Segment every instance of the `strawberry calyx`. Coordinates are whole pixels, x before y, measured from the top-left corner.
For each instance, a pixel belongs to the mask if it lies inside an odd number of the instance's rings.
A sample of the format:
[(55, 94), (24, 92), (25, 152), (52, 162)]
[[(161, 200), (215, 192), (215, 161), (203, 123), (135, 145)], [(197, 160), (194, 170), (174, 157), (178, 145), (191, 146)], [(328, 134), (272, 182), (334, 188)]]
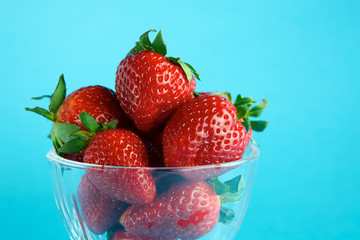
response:
[(235, 203), (239, 202), (243, 194), (243, 190), (245, 189), (245, 182), (242, 176), (240, 175), (230, 180), (223, 182), (220, 181), (219, 178), (215, 178), (207, 180), (207, 181), (213, 188), (215, 192), (215, 194), (219, 196), (221, 202), (224, 203)]
[(230, 102), (233, 102), (232, 97), (230, 92), (220, 91), (216, 92), (213, 92), (212, 95), (220, 96), (223, 97), (227, 98)]
[(180, 62), (180, 58), (168, 57), (167, 58), (168, 60), (176, 64), (180, 65), (183, 70), (185, 73), (188, 81), (191, 82), (192, 78), (193, 74), (194, 75), (196, 79), (200, 80), (200, 74), (195, 70), (193, 66), (188, 63), (181, 61)]
[(247, 131), (249, 131), (250, 127), (255, 131), (261, 132), (262, 131), (267, 127), (268, 123), (268, 121), (258, 121), (250, 120), (249, 117), (260, 117), (261, 114), (268, 104), (267, 100), (263, 97), (263, 102), (253, 107), (253, 104), (257, 102), (252, 99), (252, 97), (243, 97), (243, 96), (239, 94), (236, 99), (234, 103), (235, 108), (236, 106), (238, 120), (239, 120), (243, 121), (241, 123), (243, 124)]
[[(267, 100), (263, 97), (263, 102), (253, 107), (253, 105), (258, 101), (254, 101), (252, 97), (244, 97), (239, 94), (236, 99), (234, 103), (233, 103), (237, 111), (237, 120), (242, 122), (241, 123), (245, 126), (247, 133), (251, 127), (255, 131), (262, 132), (267, 126), (269, 121), (254, 120), (250, 120), (250, 116), (255, 118), (259, 117), (268, 104)], [(209, 94), (226, 98), (231, 102), (233, 102), (232, 97), (230, 92), (221, 91), (215, 92), (203, 93), (199, 93), (194, 91), (193, 93), (195, 97), (198, 97)]]
[[(131, 49), (127, 55), (128, 56), (136, 53), (142, 51), (146, 50), (155, 52), (163, 56), (166, 56), (167, 52), (167, 48), (162, 36), (161, 29), (158, 33), (153, 41), (154, 42), (151, 42), (149, 37), (149, 33), (154, 32), (157, 30), (151, 29), (142, 34), (139, 39), (134, 48)], [(193, 66), (188, 63), (181, 61), (180, 62), (180, 58), (171, 57), (167, 57), (168, 60), (173, 63), (179, 65), (183, 70), (185, 74), (188, 81), (191, 82), (193, 75), (194, 75), (196, 79), (200, 80), (200, 76), (198, 72), (195, 70)]]
[(44, 98), (48, 98), (50, 99), (50, 103), (47, 110), (43, 108), (38, 107), (38, 106), (34, 108), (25, 108), (26, 112), (27, 111), (33, 112), (42, 116), (54, 122), (56, 121), (56, 115), (57, 111), (65, 99), (66, 95), (66, 86), (63, 73), (61, 74), (57, 85), (52, 95), (45, 95), (38, 97), (33, 97), (32, 100), (41, 100)]
[(227, 225), (231, 223), (235, 217), (235, 213), (234, 210), (230, 209), (231, 208), (221, 207), (220, 212), (219, 218), (219, 222), (224, 223), (222, 224)]
[(66, 153), (69, 154), (76, 154), (85, 149), (89, 143), (99, 132), (111, 129), (115, 129), (119, 120), (112, 120), (106, 124), (101, 122), (97, 122), (94, 117), (84, 111), (79, 114), (79, 118), (83, 126), (89, 131), (81, 130), (80, 131), (80, 127), (74, 124), (64, 123), (54, 123), (51, 134), (53, 145), (56, 151), (60, 156)]
[(232, 209), (224, 207), (223, 204), (229, 203), (231, 204), (240, 202), (241, 199), (244, 193), (245, 187), (246, 187), (244, 178), (240, 175), (232, 179), (224, 182), (222, 182), (217, 178), (208, 179), (207, 181), (214, 191), (216, 195), (218, 195), (222, 205), (220, 211), (219, 221), (226, 225), (228, 225), (235, 217), (235, 213)]

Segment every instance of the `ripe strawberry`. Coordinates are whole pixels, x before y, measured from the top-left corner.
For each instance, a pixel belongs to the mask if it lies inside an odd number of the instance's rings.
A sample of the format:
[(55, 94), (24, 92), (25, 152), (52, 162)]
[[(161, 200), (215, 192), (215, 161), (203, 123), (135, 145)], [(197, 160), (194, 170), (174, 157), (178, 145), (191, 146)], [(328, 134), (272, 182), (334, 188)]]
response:
[[(51, 98), (49, 107), (49, 111), (38, 107), (32, 108), (34, 109), (26, 108), (25, 110), (34, 112), (43, 116), (56, 123), (61, 123), (74, 124), (80, 127), (81, 129), (86, 130), (86, 129), (80, 121), (79, 114), (84, 111), (93, 116), (97, 122), (101, 122), (105, 124), (109, 123), (110, 121), (117, 120), (117, 128), (128, 128), (131, 124), (128, 118), (121, 108), (115, 93), (112, 90), (102, 86), (91, 86), (85, 87), (73, 92), (65, 98), (66, 94), (66, 89), (64, 77), (65, 76), (61, 75), (57, 86), (53, 94), (50, 96), (45, 95), (37, 98), (32, 98), (38, 100), (47, 97)], [(73, 160), (81, 161), (83, 155), (79, 154), (74, 155), (64, 155), (64, 157)], [(58, 150), (61, 141), (52, 134), (52, 139), (56, 150)]]
[(179, 58), (165, 57), (167, 51), (160, 32), (152, 43), (149, 41), (148, 33), (155, 30), (150, 30), (142, 35), (135, 48), (132, 49), (127, 57), (121, 61), (117, 69), (116, 76), (116, 92), (121, 106), (126, 113), (133, 121), (139, 131), (146, 133), (155, 132), (160, 128), (164, 126), (167, 121), (180, 105), (193, 98), (193, 93), (196, 84), (192, 72), (198, 78), (199, 75), (192, 66), (179, 60)]
[(241, 158), (246, 147), (247, 135), (246, 127), (242, 124), (248, 124), (248, 119), (241, 122), (241, 120), (248, 113), (252, 114), (250, 107), (253, 101), (249, 98), (241, 98), (241, 101), (246, 103), (236, 107), (227, 99), (223, 97), (214, 95), (205, 95), (194, 98), (194, 100), (186, 103), (180, 107), (167, 124), (164, 131), (162, 140), (165, 166), (170, 167), (209, 165), (234, 161)]
[(93, 233), (98, 234), (102, 234), (108, 230), (111, 226), (115, 224), (121, 215), (128, 206), (126, 203), (119, 201), (113, 200), (97, 189), (89, 180), (87, 175), (85, 173), (82, 178), (77, 192), (82, 212), (83, 218), (87, 226)]
[(120, 222), (128, 232), (142, 236), (149, 237), (180, 238), (181, 239), (197, 239), (204, 235), (213, 229), (219, 219), (220, 203), (219, 197), (215, 194), (211, 187), (204, 181), (192, 182), (187, 182), (189, 181), (174, 185), (166, 192), (156, 197), (152, 203), (141, 206), (133, 205), (126, 210), (120, 218)]
[(131, 234), (125, 231), (119, 230), (115, 232), (112, 237), (111, 240), (172, 240), (168, 238), (152, 238), (137, 236)]
[(94, 117), (97, 122), (109, 123), (112, 120), (118, 120), (117, 128), (128, 128), (130, 124), (129, 120), (125, 114), (122, 110), (120, 106), (117, 98), (115, 92), (108, 88), (96, 85), (96, 86), (83, 87), (76, 91), (70, 94), (61, 105), (57, 111), (57, 115), (56, 122), (66, 123), (70, 123), (75, 124), (81, 127), (81, 129), (85, 130), (85, 128), (81, 123), (79, 119), (79, 114), (83, 111), (87, 112)]
[(96, 135), (86, 148), (84, 156), (84, 162), (87, 163), (107, 166), (126, 167), (121, 169), (95, 168), (89, 168), (87, 172), (92, 183), (111, 198), (127, 202), (131, 204), (144, 204), (152, 201), (156, 193), (156, 188), (154, 180), (149, 170), (140, 168), (145, 167), (149, 167), (149, 164), (146, 149), (140, 138), (133, 132), (121, 129), (114, 130), (105, 130)]
[(263, 121), (255, 121), (250, 123), (248, 116), (253, 116), (256, 112), (252, 109), (258, 110), (260, 104), (251, 109), (250, 108), (253, 102), (251, 98), (244, 98), (240, 96), (235, 103), (236, 107), (226, 98), (216, 95), (205, 94), (197, 97), (193, 100), (182, 105), (172, 117), (167, 124), (163, 133), (162, 145), (163, 144), (164, 163), (166, 167), (183, 167), (203, 165), (215, 165), (208, 169), (193, 171), (184, 171), (182, 175), (189, 179), (205, 179), (218, 176), (233, 168), (224, 168), (217, 164), (229, 162), (240, 159), (243, 155), (249, 139), (246, 128), (250, 129), (250, 124), (257, 130), (263, 130), (267, 123)]
[(207, 95), (200, 96), (189, 102), (181, 106), (166, 125), (163, 135), (163, 141), (164, 161), (166, 167), (172, 167), (206, 165), (228, 162), (240, 159), (244, 153), (246, 137), (247, 133), (245, 128), (237, 119), (237, 111), (234, 105), (228, 99), (218, 96)]
[[(250, 117), (259, 117), (264, 109), (267, 105), (267, 101), (264, 99), (262, 100), (265, 101), (261, 104), (259, 104), (249, 111), (248, 115)], [(232, 102), (232, 98), (230, 93), (228, 92), (201, 92), (197, 94), (200, 95), (215, 95), (225, 97), (231, 102)], [(263, 131), (266, 126), (267, 126), (267, 122), (261, 121), (251, 121), (252, 126), (253, 125), (257, 125), (259, 129), (259, 130), (256, 131)], [(252, 129), (251, 125), (247, 127), (247, 131), (246, 142), (245, 146), (248, 146), (252, 137)], [(245, 117), (240, 119), (240, 122), (244, 123), (246, 119), (247, 120), (249, 120)], [(237, 99), (241, 101), (243, 100), (248, 98), (242, 98), (240, 94), (240, 99)]]
[(83, 150), (81, 151), (80, 152), (76, 154), (72, 154), (66, 153), (63, 155), (64, 158), (70, 160), (81, 162), (83, 162), (84, 151)]

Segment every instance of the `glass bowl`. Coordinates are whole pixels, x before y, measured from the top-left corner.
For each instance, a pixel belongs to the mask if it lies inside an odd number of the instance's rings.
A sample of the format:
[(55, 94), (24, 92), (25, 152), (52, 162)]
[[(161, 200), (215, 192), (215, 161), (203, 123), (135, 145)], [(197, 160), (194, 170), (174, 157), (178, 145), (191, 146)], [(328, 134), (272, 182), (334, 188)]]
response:
[[(83, 239), (95, 240), (112, 239), (199, 239), (203, 240), (218, 239), (234, 240), (244, 218), (249, 201), (252, 188), (256, 161), (259, 156), (259, 150), (254, 146), (250, 144), (241, 160), (222, 164), (204, 166), (173, 168), (131, 168), (104, 166), (88, 164), (65, 159), (57, 155), (53, 148), (46, 156), (49, 160), (55, 199), (64, 224), (70, 238), (74, 240)], [(116, 176), (126, 176), (139, 173), (146, 174), (156, 183), (156, 194), (151, 203), (136, 203), (132, 205), (114, 198), (107, 190), (111, 189), (116, 191)], [(117, 191), (117, 196), (124, 198), (125, 192)], [(131, 235), (143, 235), (137, 238), (125, 237)], [(124, 225), (129, 233), (125, 233)]]

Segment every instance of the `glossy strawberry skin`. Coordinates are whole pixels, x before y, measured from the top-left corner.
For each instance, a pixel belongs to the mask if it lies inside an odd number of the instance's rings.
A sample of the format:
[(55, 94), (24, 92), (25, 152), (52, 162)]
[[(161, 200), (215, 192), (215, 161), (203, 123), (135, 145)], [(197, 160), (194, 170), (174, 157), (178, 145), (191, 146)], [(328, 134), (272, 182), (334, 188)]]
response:
[(121, 217), (120, 221), (128, 232), (147, 237), (158, 237), (188, 239), (197, 239), (211, 231), (218, 221), (220, 208), (220, 202), (219, 198), (208, 184), (202, 181), (192, 182), (187, 181), (172, 186), (168, 191), (156, 197), (152, 203), (141, 206), (135, 205), (128, 208)]
[(141, 51), (127, 57), (119, 64), (116, 74), (116, 92), (122, 108), (134, 123), (139, 131), (147, 133), (157, 131), (160, 127), (165, 125), (166, 122), (180, 105), (193, 98), (193, 93), (196, 84), (194, 77), (189, 84), (184, 72), (180, 66), (171, 62), (165, 57), (157, 53), (150, 51)]
[(79, 126), (84, 130), (86, 130), (79, 120), (79, 115), (83, 110), (91, 115), (99, 122), (107, 123), (112, 120), (118, 120), (118, 128), (129, 128), (130, 122), (128, 118), (121, 108), (116, 96), (116, 94), (112, 90), (102, 86), (97, 85), (95, 86), (90, 86), (81, 88), (69, 94), (59, 108), (56, 115), (56, 122), (63, 123), (68, 123), (75, 124)]
[[(172, 240), (172, 239), (166, 238), (152, 238), (137, 236), (131, 234), (125, 231), (119, 230), (117, 231), (116, 231), (111, 239), (112, 240)], [(173, 240), (177, 240), (175, 239), (173, 239)]]
[(144, 204), (152, 201), (156, 193), (156, 187), (155, 182), (149, 170), (141, 167), (149, 167), (148, 157), (145, 146), (139, 137), (134, 133), (130, 131), (121, 129), (109, 130), (98, 133), (89, 144), (85, 151), (84, 162), (87, 163), (107, 166), (124, 167), (130, 167), (121, 169), (109, 168), (89, 168), (87, 172), (92, 183), (111, 198), (127, 202), (131, 204)]
[(168, 122), (164, 131), (162, 140), (165, 166), (170, 167), (209, 165), (234, 161), (239, 159), (244, 155), (247, 134), (244, 126), (237, 119), (237, 112), (235, 107), (228, 99), (218, 96), (206, 95), (197, 97), (193, 100), (182, 105)]
[(114, 200), (110, 198), (95, 187), (89, 180), (87, 175), (85, 173), (82, 178), (77, 192), (82, 212), (83, 218), (87, 226), (93, 233), (98, 234), (102, 234), (106, 231), (113, 225), (114, 225), (128, 206), (126, 203), (119, 201)]

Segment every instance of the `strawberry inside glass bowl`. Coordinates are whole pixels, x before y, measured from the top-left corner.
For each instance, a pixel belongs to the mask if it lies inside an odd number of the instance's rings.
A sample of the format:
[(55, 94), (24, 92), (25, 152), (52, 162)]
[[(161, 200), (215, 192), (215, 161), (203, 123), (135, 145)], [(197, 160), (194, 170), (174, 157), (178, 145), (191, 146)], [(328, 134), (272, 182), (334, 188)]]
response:
[[(111, 240), (128, 239), (201, 239), (205, 240), (216, 239), (235, 239), (244, 217), (249, 201), (252, 188), (256, 162), (259, 156), (259, 151), (255, 146), (250, 145), (241, 159), (233, 162), (213, 165), (190, 167), (166, 168), (134, 168), (103, 166), (83, 163), (65, 159), (57, 155), (53, 148), (47, 155), (50, 165), (54, 194), (57, 206), (70, 239), (107, 239)], [(141, 184), (134, 187), (134, 178)]]

